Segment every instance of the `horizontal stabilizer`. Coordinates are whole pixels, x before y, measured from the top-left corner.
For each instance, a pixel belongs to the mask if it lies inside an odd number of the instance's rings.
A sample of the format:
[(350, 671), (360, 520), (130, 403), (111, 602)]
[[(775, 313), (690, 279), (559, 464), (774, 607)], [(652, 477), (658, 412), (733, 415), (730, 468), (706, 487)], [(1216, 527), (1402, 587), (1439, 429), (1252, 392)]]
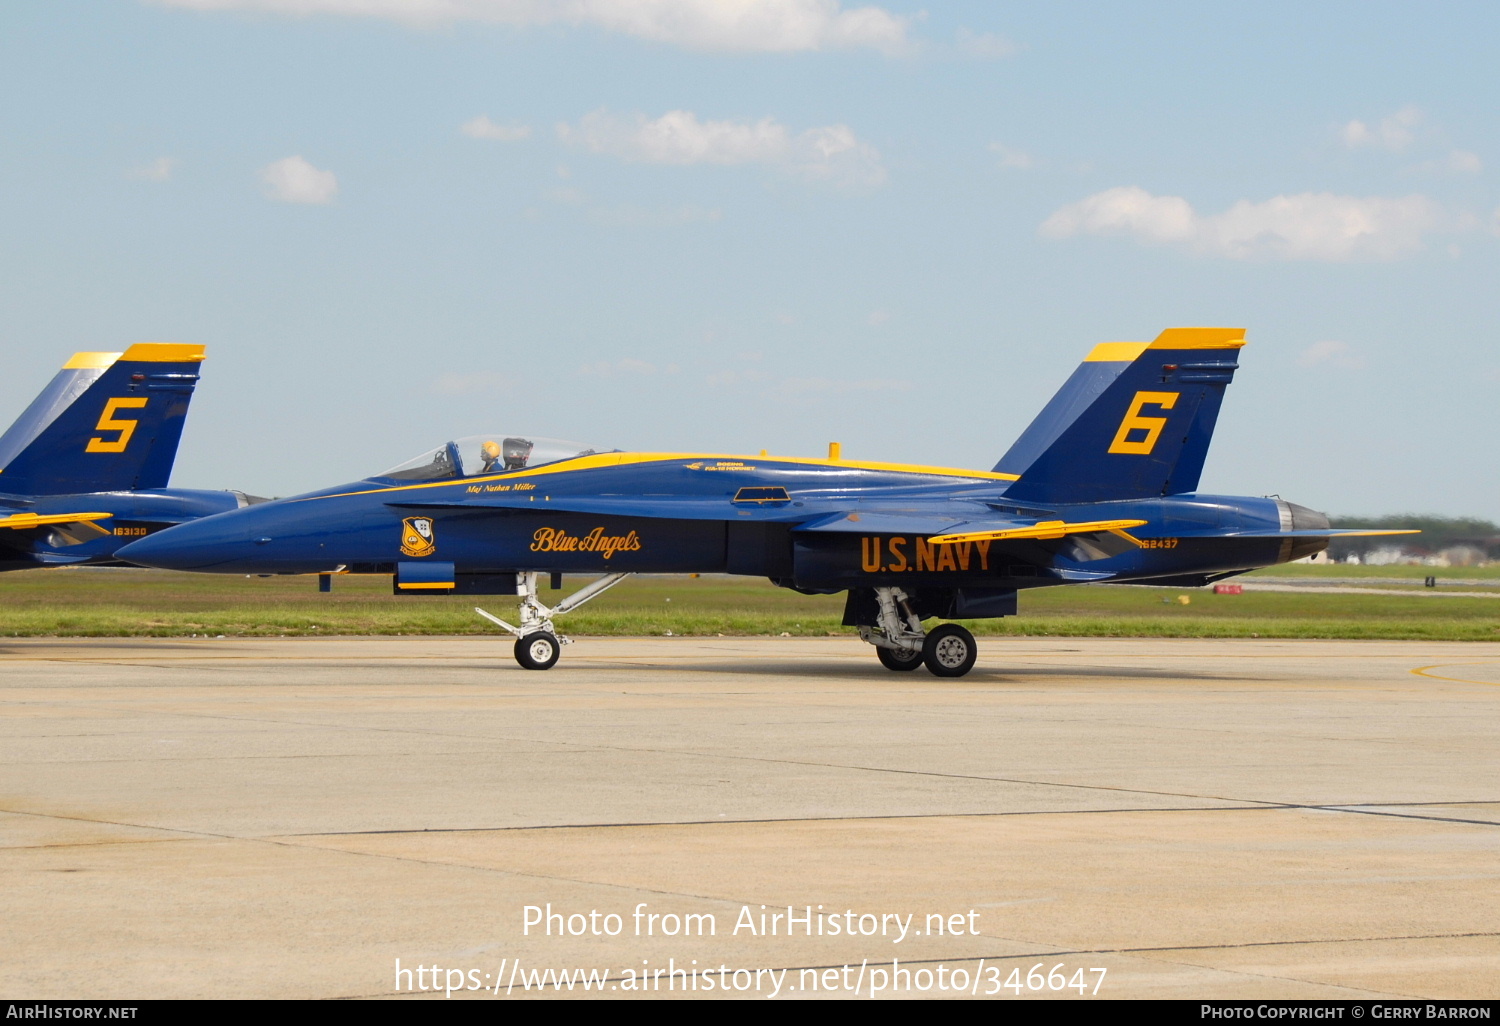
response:
[(1221, 536), (1243, 538), (1293, 538), (1297, 537), (1314, 538), (1370, 537), (1378, 536), (1418, 534), (1421, 530), (1411, 529), (1388, 529), (1376, 530), (1354, 529), (1305, 529), (1303, 530), (1251, 532), (1220, 532), (1214, 536)]
[(1147, 520), (1121, 520), (1069, 523), (1058, 520), (1041, 522), (1036, 524), (996, 530), (979, 531), (936, 536), (929, 539), (931, 544), (955, 544), (982, 541), (1001, 541), (1021, 539), (1055, 540), (1073, 534), (1108, 531), (1120, 531), (1145, 525)]

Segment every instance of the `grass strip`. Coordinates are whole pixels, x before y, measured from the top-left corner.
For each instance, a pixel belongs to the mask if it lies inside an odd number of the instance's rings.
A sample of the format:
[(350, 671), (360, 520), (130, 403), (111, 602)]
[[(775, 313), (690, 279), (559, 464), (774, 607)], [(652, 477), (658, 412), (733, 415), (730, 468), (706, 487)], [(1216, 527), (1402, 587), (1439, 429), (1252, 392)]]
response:
[[(472, 611), (476, 604), (511, 619), (516, 603), (510, 597), (393, 597), (387, 578), (338, 578), (333, 594), (318, 594), (311, 578), (245, 578), (138, 571), (29, 571), (0, 575), (0, 637), (245, 637), (358, 635), (486, 635), (497, 631)], [(1259, 592), (1222, 597), (1207, 591), (1128, 587), (1074, 586), (1023, 591), (1019, 617), (965, 622), (976, 634), (998, 636), (1383, 639), (1388, 640), (1500, 640), (1500, 599), (1435, 597), (1407, 592), (1374, 595)], [(756, 579), (665, 577), (632, 578), (558, 623), (572, 635), (818, 636), (851, 634), (841, 623), (843, 596), (804, 596)], [(554, 602), (572, 589), (542, 593), (543, 601)]]

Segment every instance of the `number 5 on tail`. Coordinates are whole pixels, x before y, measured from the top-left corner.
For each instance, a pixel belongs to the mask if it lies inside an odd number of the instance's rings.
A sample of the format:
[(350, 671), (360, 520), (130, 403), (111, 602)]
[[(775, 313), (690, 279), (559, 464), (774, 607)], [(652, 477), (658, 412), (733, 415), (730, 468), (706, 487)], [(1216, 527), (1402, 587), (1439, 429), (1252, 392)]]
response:
[(95, 429), (102, 432), (111, 431), (119, 432), (117, 439), (109, 441), (97, 436), (90, 438), (86, 447), (86, 453), (120, 453), (125, 451), (138, 423), (137, 419), (113, 419), (116, 411), (122, 409), (137, 409), (146, 406), (148, 399), (144, 397), (109, 398)]

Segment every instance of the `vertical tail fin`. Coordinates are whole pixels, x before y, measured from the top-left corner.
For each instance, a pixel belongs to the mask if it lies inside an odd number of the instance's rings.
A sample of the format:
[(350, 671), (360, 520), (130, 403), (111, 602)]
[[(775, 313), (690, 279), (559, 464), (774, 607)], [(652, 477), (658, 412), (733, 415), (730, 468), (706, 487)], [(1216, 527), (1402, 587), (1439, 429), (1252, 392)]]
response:
[(1097, 344), (1084, 360), (994, 467), (994, 472), (1019, 475), (1058, 438), (1147, 347), (1149, 343), (1114, 342)]
[(1061, 503), (1143, 498), (1196, 490), (1225, 389), (1232, 379), (1239, 349), (1244, 345), (1244, 329), (1219, 328), (1175, 328), (1164, 331), (1111, 381), (1091, 404), (1060, 431), (1007, 490), (1007, 496), (1038, 503)]
[(77, 353), (0, 440), (0, 492), (31, 495), (155, 488), (167, 485), (204, 350), (202, 345), (144, 343), (131, 346), (125, 353)]

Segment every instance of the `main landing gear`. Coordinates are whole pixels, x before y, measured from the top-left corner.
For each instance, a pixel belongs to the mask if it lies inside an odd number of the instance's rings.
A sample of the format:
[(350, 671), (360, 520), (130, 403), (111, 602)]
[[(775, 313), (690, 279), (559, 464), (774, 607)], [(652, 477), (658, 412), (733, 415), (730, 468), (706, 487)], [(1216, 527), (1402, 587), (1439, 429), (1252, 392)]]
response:
[(942, 624), (929, 633), (924, 631), (905, 592), (895, 587), (874, 588), (879, 608), (878, 627), (859, 627), (860, 638), (876, 647), (879, 660), (887, 668), (894, 671), (911, 671), (924, 664), (936, 677), (959, 677), (968, 673), (976, 663), (977, 649), (973, 634), (958, 624)]
[(520, 587), (520, 626), (514, 626), (476, 606), (476, 612), (515, 636), (514, 656), (519, 665), (530, 670), (549, 670), (558, 660), (562, 644), (572, 644), (571, 639), (557, 633), (551, 619), (574, 610), (627, 577), (628, 573), (609, 574), (591, 583), (552, 607), (542, 604), (537, 597), (539, 573), (526, 572), (517, 574)]

